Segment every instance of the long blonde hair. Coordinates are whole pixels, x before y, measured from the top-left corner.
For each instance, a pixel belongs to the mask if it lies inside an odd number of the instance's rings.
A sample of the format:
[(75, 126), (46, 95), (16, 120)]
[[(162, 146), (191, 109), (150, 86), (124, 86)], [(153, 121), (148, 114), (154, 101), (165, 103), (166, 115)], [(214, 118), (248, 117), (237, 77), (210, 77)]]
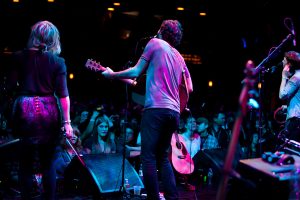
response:
[(39, 21), (31, 27), (31, 32), (27, 45), (28, 48), (37, 48), (41, 50), (42, 51), (48, 51), (53, 53), (54, 54), (59, 55), (61, 52), (60, 35), (58, 30), (54, 24), (48, 21)]

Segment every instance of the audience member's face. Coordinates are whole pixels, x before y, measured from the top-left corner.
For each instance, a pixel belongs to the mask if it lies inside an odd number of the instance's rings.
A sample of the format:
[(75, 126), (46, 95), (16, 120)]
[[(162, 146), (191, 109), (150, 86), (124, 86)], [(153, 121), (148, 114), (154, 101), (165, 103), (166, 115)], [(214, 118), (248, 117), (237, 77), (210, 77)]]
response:
[(109, 126), (108, 125), (106, 122), (101, 122), (103, 123), (100, 123), (97, 127), (98, 134), (103, 137), (107, 135), (108, 133)]
[(205, 130), (209, 127), (208, 126), (207, 124), (203, 122), (204, 123), (201, 123), (197, 125), (197, 129), (198, 133), (202, 133), (206, 131)]
[(126, 130), (126, 142), (129, 142), (133, 140), (134, 138), (134, 133), (132, 129), (127, 127)]
[(188, 118), (185, 126), (187, 130), (191, 131), (195, 131), (197, 128), (197, 126), (195, 118)]
[(225, 125), (226, 119), (225, 114), (221, 113), (220, 112), (216, 118), (214, 118), (214, 122), (220, 126), (221, 126)]

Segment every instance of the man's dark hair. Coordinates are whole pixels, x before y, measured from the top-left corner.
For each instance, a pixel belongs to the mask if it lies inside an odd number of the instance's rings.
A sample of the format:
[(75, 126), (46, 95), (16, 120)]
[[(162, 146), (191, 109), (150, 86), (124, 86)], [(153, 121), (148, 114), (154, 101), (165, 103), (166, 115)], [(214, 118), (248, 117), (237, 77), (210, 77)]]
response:
[(297, 52), (293, 51), (289, 51), (284, 54), (284, 55), (289, 63), (290, 63), (292, 67), (296, 69), (300, 69), (300, 54)]
[(181, 42), (182, 36), (183, 35), (182, 30), (183, 32), (182, 26), (180, 22), (176, 20), (164, 20), (161, 25), (159, 32), (159, 33), (162, 37), (163, 40), (167, 41), (170, 45), (174, 47), (178, 46)]

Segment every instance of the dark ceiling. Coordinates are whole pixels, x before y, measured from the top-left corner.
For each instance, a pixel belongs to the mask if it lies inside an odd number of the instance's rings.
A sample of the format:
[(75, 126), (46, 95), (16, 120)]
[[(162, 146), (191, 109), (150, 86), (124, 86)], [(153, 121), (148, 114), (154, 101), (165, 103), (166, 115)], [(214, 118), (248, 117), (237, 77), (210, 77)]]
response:
[[(1, 34), (0, 47), (2, 54), (24, 48), (29, 34), (30, 26), (40, 20), (50, 20), (60, 29), (63, 50), (62, 55), (67, 61), (69, 72), (75, 73), (75, 79), (69, 81), (71, 93), (78, 98), (90, 98), (96, 96), (107, 96), (117, 101), (121, 100), (114, 93), (123, 94), (123, 84), (105, 80), (99, 75), (88, 71), (84, 66), (87, 59), (91, 58), (101, 62), (104, 66), (110, 66), (114, 69), (119, 70), (130, 61), (134, 63), (141, 53), (145, 42), (142, 38), (155, 35), (163, 19), (173, 18), (181, 21), (184, 29), (184, 36), (182, 44), (178, 49), (185, 54), (195, 54), (201, 57), (202, 64), (196, 65), (188, 63), (194, 82), (195, 91), (190, 100), (195, 103), (217, 99), (236, 106), (239, 93), (242, 87), (241, 81), (245, 76), (243, 72), (246, 61), (251, 59), (258, 65), (267, 58), (272, 48), (277, 47), (289, 33), (290, 21), (292, 21), (297, 34), (299, 27), (299, 16), (297, 12), (295, 2), (291, 0), (280, 1), (262, 0), (229, 1), (213, 0), (120, 0), (121, 6), (113, 12), (107, 11), (107, 7), (113, 5), (111, 0), (57, 0), (53, 3), (48, 3), (44, 0), (20, 0), (20, 4), (14, 4), (7, 0), (2, 0), (0, 4), (0, 12)], [(265, 63), (266, 67), (270, 67), (281, 59), (280, 55), (284, 51), (297, 48), (292, 45), (292, 41), (288, 41), (276, 54)], [(274, 82), (279, 74), (265, 77), (266, 88), (273, 81), (272, 89), (266, 96), (270, 99), (272, 94), (277, 92), (280, 83)], [(213, 89), (207, 87), (207, 80), (213, 80), (215, 84)], [(203, 10), (207, 12), (207, 17), (201, 17), (197, 14)], [(184, 6), (186, 11), (176, 11), (177, 6)], [(124, 39), (125, 33), (130, 33), (128, 38)], [(140, 15), (134, 16), (137, 11)]]

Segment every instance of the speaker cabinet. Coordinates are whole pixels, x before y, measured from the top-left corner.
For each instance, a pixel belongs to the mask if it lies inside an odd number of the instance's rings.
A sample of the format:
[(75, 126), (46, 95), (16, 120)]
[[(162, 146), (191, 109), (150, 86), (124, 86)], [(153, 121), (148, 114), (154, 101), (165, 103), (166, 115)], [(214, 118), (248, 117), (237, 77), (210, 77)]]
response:
[[(217, 149), (207, 149), (199, 151), (197, 153), (193, 158), (195, 169), (196, 174), (197, 172), (201, 174), (207, 175), (209, 167), (213, 170), (213, 183), (217, 185), (219, 181), (222, 174), (223, 167), (227, 153), (227, 150), (219, 148), (215, 148)], [(233, 162), (233, 168), (235, 168), (237, 164), (238, 160), (239, 157), (237, 151)]]
[[(71, 185), (67, 190), (74, 189), (78, 192), (79, 188), (84, 189), (80, 192), (89, 193), (93, 195), (97, 194), (101, 194), (119, 192), (122, 187), (123, 158), (121, 154), (87, 154), (89, 155), (84, 155), (79, 158), (75, 156), (67, 167), (65, 171), (66, 186)], [(145, 188), (142, 181), (133, 167), (126, 158), (125, 160), (124, 171), (124, 178), (129, 180), (130, 188), (128, 189), (133, 189), (133, 186), (137, 185)]]

